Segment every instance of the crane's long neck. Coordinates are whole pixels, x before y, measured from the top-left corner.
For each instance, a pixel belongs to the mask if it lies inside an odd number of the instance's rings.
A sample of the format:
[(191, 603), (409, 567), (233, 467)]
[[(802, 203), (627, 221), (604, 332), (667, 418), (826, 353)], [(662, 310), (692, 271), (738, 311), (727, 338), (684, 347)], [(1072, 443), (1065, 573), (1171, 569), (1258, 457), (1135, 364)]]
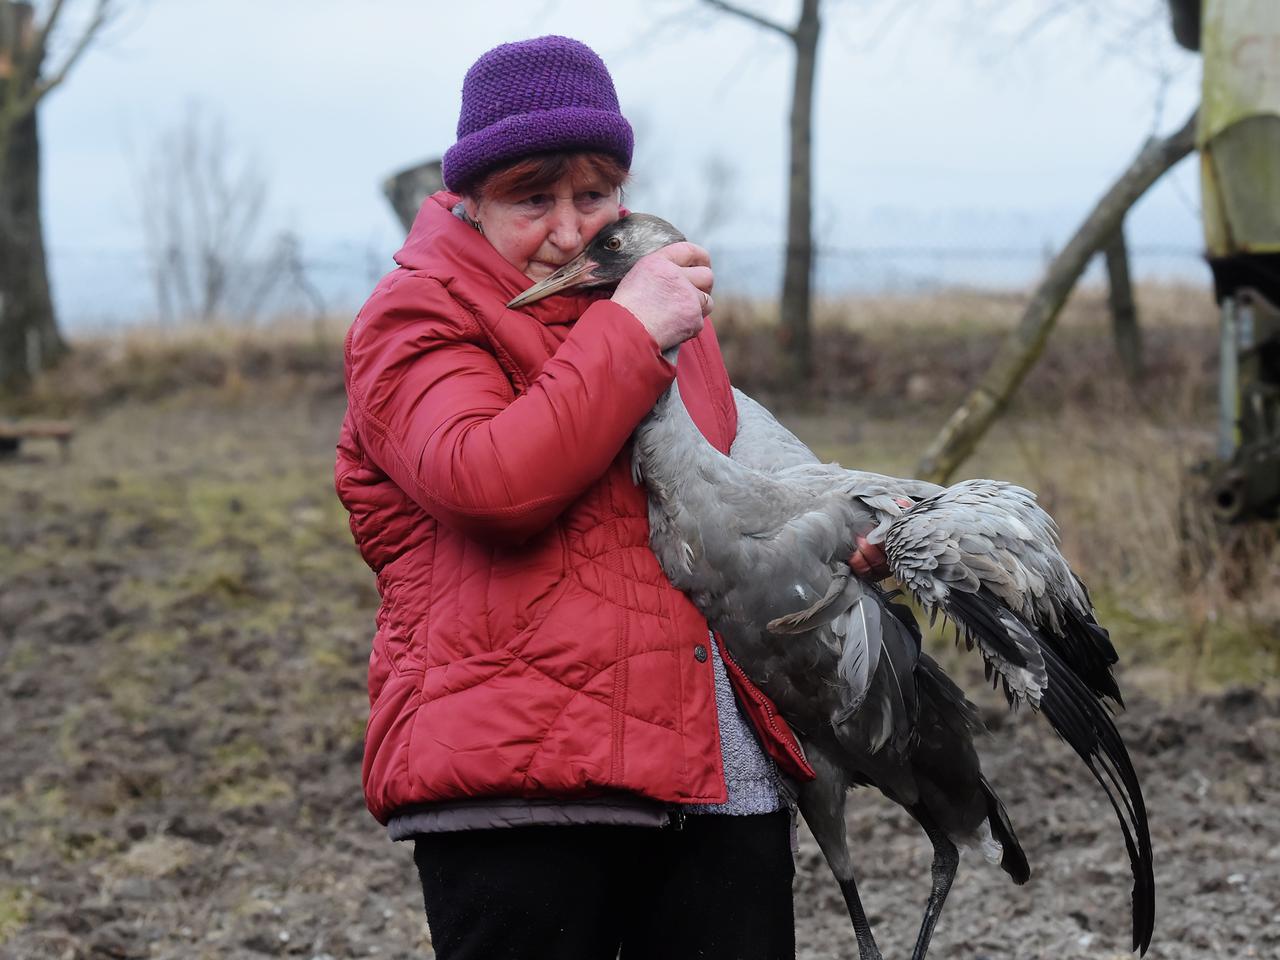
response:
[(673, 381), (635, 430), (633, 446), (633, 477), (646, 488), (651, 547), (662, 570), (677, 588), (688, 591), (707, 617), (714, 614), (706, 605), (717, 595), (715, 580), (723, 588), (719, 567), (706, 552), (716, 547), (715, 537), (708, 543), (706, 524), (716, 525), (722, 513), (719, 502), (731, 480), (729, 476), (734, 465), (707, 441), (691, 418), (681, 398), (678, 385)]
[[(704, 496), (719, 497), (718, 488), (735, 481), (743, 469), (715, 448), (694, 423), (682, 400), (677, 382), (673, 381), (634, 431), (633, 474), (637, 482), (643, 481), (648, 487), (651, 499), (668, 505), (681, 500), (690, 504)], [(664, 357), (674, 364), (677, 347), (664, 352)]]
[[(682, 400), (677, 382), (673, 380), (638, 426), (634, 435), (633, 474), (637, 482), (645, 482), (652, 496), (664, 501), (674, 493), (673, 488), (681, 485), (681, 480), (691, 474), (694, 463), (702, 457), (716, 453), (694, 423)], [(663, 356), (671, 365), (676, 365), (679, 349), (678, 345), (664, 351)]]

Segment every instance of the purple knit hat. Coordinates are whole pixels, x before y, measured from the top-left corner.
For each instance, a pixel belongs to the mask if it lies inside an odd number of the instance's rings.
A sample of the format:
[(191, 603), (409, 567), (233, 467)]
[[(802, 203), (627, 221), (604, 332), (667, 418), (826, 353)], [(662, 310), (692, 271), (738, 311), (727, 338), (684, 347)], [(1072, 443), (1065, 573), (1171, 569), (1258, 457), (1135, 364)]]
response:
[(443, 177), (447, 189), (458, 193), (475, 183), (482, 175), (506, 163), (541, 151), (590, 150), (612, 154), (629, 169), (634, 145), (632, 127), (621, 114), (613, 82), (602, 60), (582, 42), (560, 36), (548, 36), (499, 46), (481, 56), (464, 77), (456, 143), (443, 156)]

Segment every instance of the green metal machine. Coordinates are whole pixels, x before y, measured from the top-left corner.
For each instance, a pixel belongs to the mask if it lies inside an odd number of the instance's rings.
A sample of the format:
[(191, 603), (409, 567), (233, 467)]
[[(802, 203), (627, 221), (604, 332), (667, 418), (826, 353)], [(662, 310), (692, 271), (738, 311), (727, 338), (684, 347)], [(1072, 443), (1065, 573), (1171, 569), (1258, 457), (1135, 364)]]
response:
[(1241, 521), (1280, 514), (1280, 48), (1280, 3), (1275, 0), (1169, 0), (1175, 36), (1182, 45), (1203, 55), (1203, 94), (1197, 140), (1201, 160), (1202, 208), (1207, 257), (1214, 274), (1216, 296), (1221, 307), (1221, 357), (1217, 461), (1207, 465), (1214, 512), (1224, 520)]

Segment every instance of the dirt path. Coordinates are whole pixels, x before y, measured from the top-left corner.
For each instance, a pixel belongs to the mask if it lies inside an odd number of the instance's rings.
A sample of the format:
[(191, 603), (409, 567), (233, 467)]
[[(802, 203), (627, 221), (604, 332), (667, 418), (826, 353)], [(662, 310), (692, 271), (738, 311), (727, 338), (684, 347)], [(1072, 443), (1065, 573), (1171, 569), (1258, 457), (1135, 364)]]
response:
[[(374, 601), (370, 579), (352, 549), (327, 479), (341, 397), (304, 398), (283, 390), (247, 403), (189, 397), (158, 408), (122, 407), (82, 430), (70, 467), (34, 461), (0, 465), (0, 865), (0, 958), (429, 957), (409, 851), (391, 846), (364, 810), (358, 791), (364, 669)], [(1153, 958), (1280, 957), (1280, 701), (1244, 690), (1164, 705), (1138, 695), (1121, 722), (1145, 786), (1156, 846), (1159, 911)], [(983, 748), (987, 772), (1004, 798), (1033, 866), (1033, 881), (1021, 889), (974, 856), (967, 857), (935, 940), (934, 958), (1107, 958), (1127, 953), (1129, 876), (1113, 814), (1073, 758), (1032, 718), (990, 710), (994, 736)], [(929, 849), (911, 822), (878, 797), (853, 795), (849, 827), (861, 861), (860, 884), (887, 958), (908, 957), (927, 887)], [(802, 958), (854, 956), (853, 940), (837, 892), (811, 840), (803, 836), (796, 901)]]

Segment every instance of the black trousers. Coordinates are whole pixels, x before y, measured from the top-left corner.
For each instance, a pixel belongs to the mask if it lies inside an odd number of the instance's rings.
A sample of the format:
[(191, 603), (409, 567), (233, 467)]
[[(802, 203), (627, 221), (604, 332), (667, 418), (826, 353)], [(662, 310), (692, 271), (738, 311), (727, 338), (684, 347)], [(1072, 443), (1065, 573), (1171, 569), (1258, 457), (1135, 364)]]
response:
[(607, 826), (532, 826), (422, 835), (415, 840), (415, 860), (422, 883), (429, 926), (437, 960), (615, 960), (621, 951), (622, 960), (793, 960), (795, 951), (792, 887), (794, 867), (790, 844), (790, 814), (783, 812), (754, 816), (690, 815), (680, 829)]

